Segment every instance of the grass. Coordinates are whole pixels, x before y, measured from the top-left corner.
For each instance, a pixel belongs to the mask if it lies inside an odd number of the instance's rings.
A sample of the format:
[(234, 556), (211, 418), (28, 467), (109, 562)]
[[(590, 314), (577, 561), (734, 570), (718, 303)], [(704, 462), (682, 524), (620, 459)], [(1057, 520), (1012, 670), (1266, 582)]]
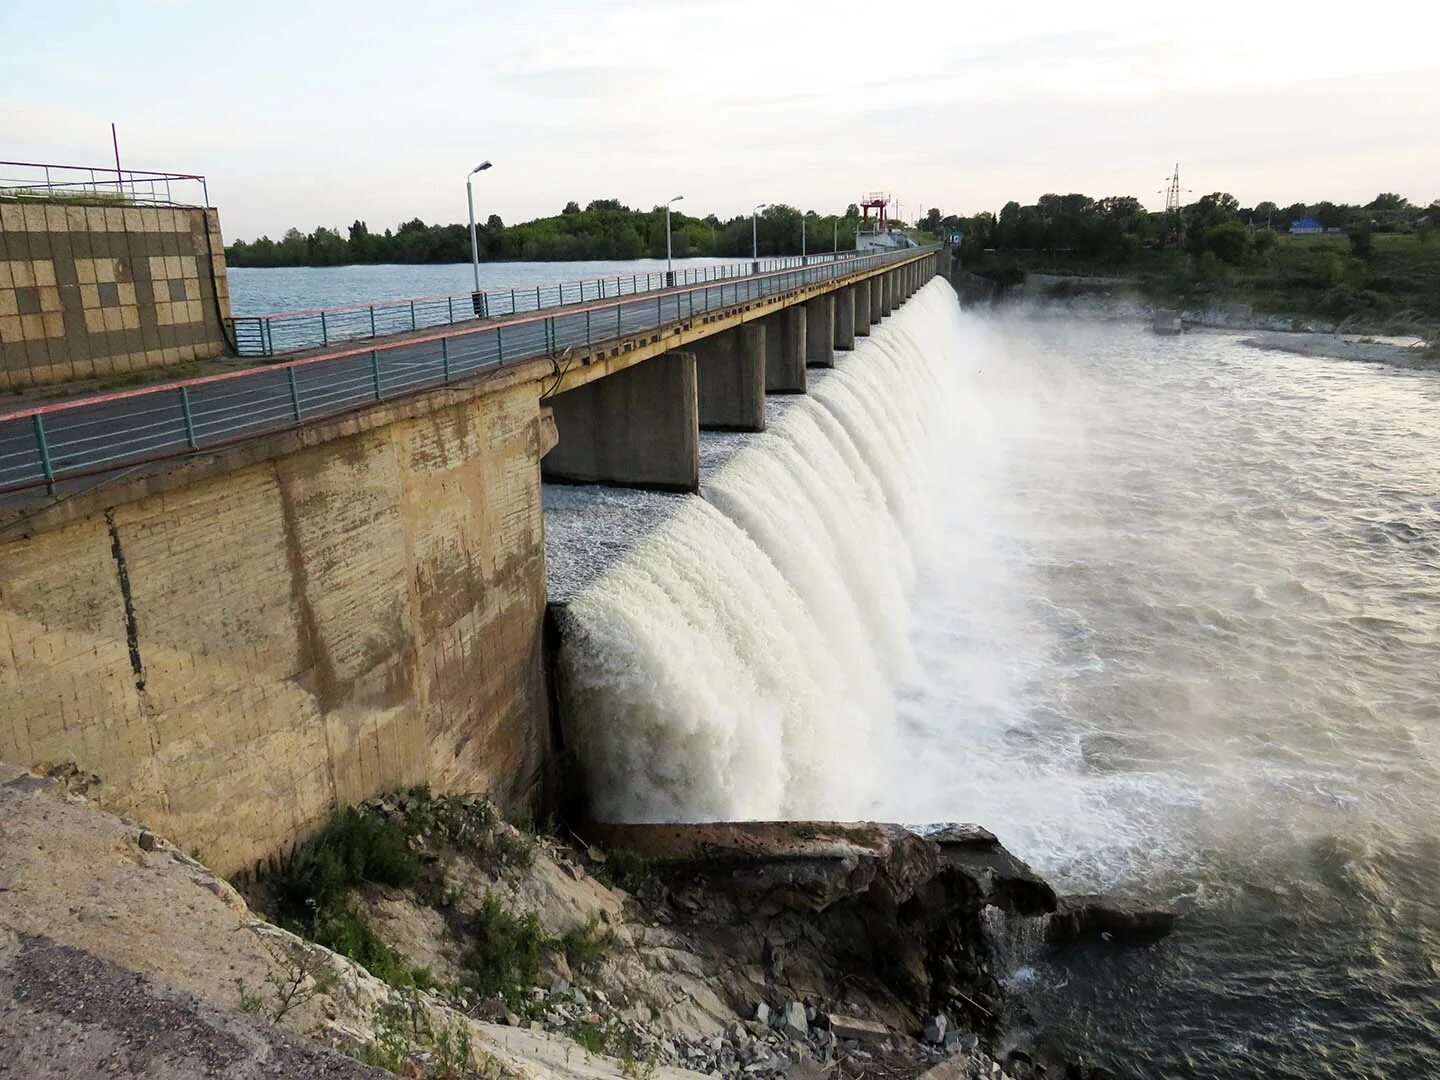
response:
[(353, 960), (392, 986), (414, 985), (414, 975), (401, 957), (374, 932), (355, 906), (353, 891), (366, 882), (407, 888), (422, 878), (422, 863), (410, 848), (407, 833), (399, 823), (355, 808), (347, 808), (334, 814), (323, 831), (293, 848), (288, 857), (273, 863), (265, 881), (279, 924)]
[(131, 196), (119, 193), (88, 191), (59, 191), (51, 189), (39, 190), (10, 188), (12, 189), (0, 189), (0, 202), (56, 203), (104, 206), (127, 206), (135, 203), (135, 199)]
[(322, 831), (295, 847), (284, 859), (273, 860), (253, 884), (253, 893), (280, 925), (352, 959), (397, 989), (433, 988), (434, 976), (428, 969), (411, 967), (372, 928), (360, 912), (356, 892), (367, 883), (407, 889), (416, 900), (442, 913), (461, 946), (462, 988), (481, 996), (502, 996), (517, 1012), (526, 1009), (546, 955), (563, 953), (573, 972), (593, 971), (613, 946), (613, 933), (595, 918), (558, 938), (546, 934), (535, 913), (513, 914), (488, 890), (471, 913), (463, 914), (464, 893), (448, 884), (439, 861), (423, 859), (417, 849), (451, 848), (494, 872), (533, 865), (537, 844), (535, 837), (504, 824), (486, 800), (474, 797), (441, 797), (420, 786), (335, 813)]
[(533, 912), (517, 916), (506, 910), (494, 894), (487, 892), (478, 908), (465, 923), (464, 932), (472, 942), (461, 959), (466, 972), (465, 985), (482, 995), (499, 995), (512, 1005), (522, 1002), (527, 989), (537, 983), (542, 956), (551, 943)]

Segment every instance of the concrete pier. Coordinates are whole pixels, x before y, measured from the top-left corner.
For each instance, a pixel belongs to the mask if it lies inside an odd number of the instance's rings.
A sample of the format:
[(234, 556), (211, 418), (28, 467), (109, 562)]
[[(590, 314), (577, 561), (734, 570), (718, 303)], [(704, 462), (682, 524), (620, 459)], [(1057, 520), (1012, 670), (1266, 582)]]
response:
[(671, 351), (556, 396), (551, 402), (558, 442), (541, 460), (542, 479), (555, 482), (594, 483), (688, 492), (699, 490), (698, 453), (697, 357), (693, 352)]
[(869, 287), (863, 281), (860, 285), (852, 286), (838, 290), (835, 294), (834, 321), (834, 349), (840, 351), (852, 351), (855, 347), (856, 323), (856, 298), (858, 293)]
[(868, 336), (872, 322), (872, 301), (874, 293), (872, 281), (864, 281), (854, 288), (854, 332), (856, 336)]
[(806, 317), (806, 362), (808, 366), (829, 368), (834, 366), (835, 334), (835, 298), (833, 294), (826, 294), (807, 301), (804, 306)]
[(881, 285), (882, 301), (882, 313), (887, 316), (900, 304), (897, 287), (897, 277), (894, 271), (883, 275), (878, 279)]
[(696, 359), (699, 427), (709, 429), (749, 431), (763, 431), (765, 425), (764, 412), (766, 381), (766, 328), (758, 323), (748, 323), (693, 343)]
[(804, 393), (807, 388), (806, 370), (807, 314), (803, 307), (794, 305), (764, 318), (761, 323), (765, 330), (765, 389), (767, 393)]

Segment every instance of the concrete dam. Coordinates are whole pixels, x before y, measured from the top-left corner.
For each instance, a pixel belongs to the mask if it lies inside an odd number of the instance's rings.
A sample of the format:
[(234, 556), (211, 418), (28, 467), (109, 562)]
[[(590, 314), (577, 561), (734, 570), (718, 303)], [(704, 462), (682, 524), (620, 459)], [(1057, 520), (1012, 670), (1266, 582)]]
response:
[[(19, 410), (0, 416), (0, 450), (10, 491), (0, 501), (0, 760), (57, 773), (198, 853), (222, 874), (248, 867), (319, 828), (334, 809), (398, 787), (427, 782), (439, 791), (486, 791), (504, 805), (540, 807), (575, 797), (559, 773), (557, 701), (583, 704), (587, 690), (563, 691), (546, 664), (546, 494), (605, 491), (699, 503), (690, 493), (710, 483), (713, 443), (764, 430), (773, 415), (813, 406), (853, 379), (844, 369), (884, 363), (885, 349), (869, 350), (870, 331), (936, 274), (941, 252), (923, 249), (802, 267), (424, 333), (237, 372)], [(239, 432), (223, 432), (200, 411), (227, 395), (238, 406)], [(313, 406), (358, 383), (340, 408)], [(599, 552), (615, 539), (598, 528), (588, 543)], [(574, 746), (585, 747), (587, 723), (575, 723)]]
[[(911, 505), (928, 488), (936, 430), (951, 422), (953, 345), (960, 306), (947, 283), (934, 281), (832, 369), (813, 373), (807, 397), (770, 399), (765, 433), (743, 437), (703, 435), (701, 498), (597, 490), (547, 491), (547, 544), (552, 600), (561, 634), (558, 683), (567, 746), (583, 764), (588, 803), (602, 820), (626, 821), (842, 818), (879, 793), (874, 763), (894, 735), (894, 685), (910, 674), (906, 608), (917, 556), (929, 540), (924, 514)], [(597, 554), (597, 536), (610, 538)]]

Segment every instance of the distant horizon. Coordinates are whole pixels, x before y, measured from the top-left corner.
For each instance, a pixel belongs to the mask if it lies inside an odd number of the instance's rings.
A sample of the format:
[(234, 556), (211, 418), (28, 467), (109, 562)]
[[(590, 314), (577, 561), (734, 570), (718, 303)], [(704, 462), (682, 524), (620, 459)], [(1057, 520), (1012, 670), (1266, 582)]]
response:
[(815, 8), (750, 0), (535, 0), (522, 10), (445, 0), (400, 9), (374, 0), (306, 5), (257, 0), (243, 18), (180, 0), (139, 0), (123, 7), (80, 0), (60, 19), (30, 4), (0, 9), (0, 38), (13, 43), (0, 78), (0, 142), (5, 157), (103, 166), (113, 162), (109, 123), (117, 123), (122, 166), (205, 174), (228, 235), (247, 238), (351, 222), (465, 221), (465, 174), (483, 159), (495, 164), (474, 181), (476, 215), (520, 222), (551, 214), (584, 187), (643, 209), (678, 195), (724, 220), (767, 201), (839, 212), (869, 189), (893, 193), (908, 220), (933, 207), (962, 217), (1051, 192), (1133, 196), (1159, 210), (1166, 179), (1178, 160), (1188, 198), (1227, 190), (1244, 204), (1318, 199), (1360, 205), (1387, 189), (1425, 205), (1440, 191), (1440, 81), (1440, 11), (1381, 0), (1344, 26), (1299, 27), (1289, 7), (1221, 0), (1198, 13), (1127, 0), (1080, 7), (1047, 1), (963, 21), (937, 0), (901, 0), (883, 11), (849, 0)]

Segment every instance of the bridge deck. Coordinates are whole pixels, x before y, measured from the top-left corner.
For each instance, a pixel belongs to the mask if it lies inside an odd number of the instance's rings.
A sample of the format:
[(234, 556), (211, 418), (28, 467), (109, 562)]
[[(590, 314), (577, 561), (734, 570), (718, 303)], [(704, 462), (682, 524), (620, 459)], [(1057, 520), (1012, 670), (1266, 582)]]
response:
[(334, 348), (284, 362), (0, 413), (0, 503), (13, 503), (19, 494), (55, 491), (56, 484), (223, 446), (440, 386), (487, 376), (510, 365), (582, 351), (593, 353), (637, 335), (731, 310), (775, 294), (867, 276), (927, 255), (931, 248), (884, 253), (646, 293), (616, 301), (586, 303), (479, 324), (451, 326)]

